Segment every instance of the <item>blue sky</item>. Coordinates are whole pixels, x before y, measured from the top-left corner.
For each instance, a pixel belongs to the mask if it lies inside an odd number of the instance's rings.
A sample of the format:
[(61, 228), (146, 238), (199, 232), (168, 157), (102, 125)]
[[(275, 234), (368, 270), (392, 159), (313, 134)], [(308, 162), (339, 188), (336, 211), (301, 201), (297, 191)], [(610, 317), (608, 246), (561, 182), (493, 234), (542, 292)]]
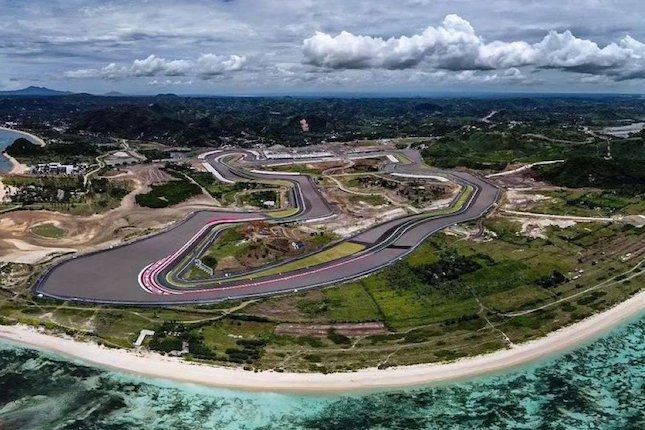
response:
[(142, 94), (169, 92), (185, 94), (242, 94), (320, 92), (428, 92), (449, 91), (613, 92), (645, 93), (645, 9), (641, 0), (518, 1), (424, 0), (371, 1), (343, 0), (192, 0), (172, 1), (0, 0), (0, 89), (14, 89), (32, 85), (96, 93), (115, 91)]

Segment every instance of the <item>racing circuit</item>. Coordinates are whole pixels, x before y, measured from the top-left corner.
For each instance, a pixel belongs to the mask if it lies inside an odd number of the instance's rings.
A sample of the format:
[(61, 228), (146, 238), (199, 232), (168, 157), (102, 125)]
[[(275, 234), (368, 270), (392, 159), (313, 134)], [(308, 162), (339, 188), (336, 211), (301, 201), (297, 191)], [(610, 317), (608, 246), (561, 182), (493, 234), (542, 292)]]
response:
[[(280, 263), (270, 271), (260, 268), (229, 277), (218, 276), (189, 281), (180, 277), (182, 265), (196, 258), (206, 245), (216, 240), (221, 231), (231, 226), (258, 220), (275, 223), (320, 221), (334, 216), (334, 211), (319, 191), (313, 179), (309, 175), (284, 172), (262, 171), (260, 166), (273, 165), (273, 160), (263, 159), (256, 151), (236, 150), (220, 150), (199, 155), (205, 166), (220, 181), (231, 183), (238, 181), (279, 181), (291, 184), (290, 201), (297, 210), (293, 214), (273, 219), (267, 211), (245, 212), (212, 209), (195, 212), (169, 229), (127, 244), (67, 259), (43, 273), (34, 286), (34, 294), (64, 300), (118, 304), (165, 305), (214, 302), (245, 297), (272, 295), (343, 283), (370, 274), (399, 260), (411, 252), (430, 235), (451, 225), (476, 219), (484, 215), (496, 202), (500, 191), (481, 177), (468, 172), (431, 169), (423, 163), (418, 151), (408, 150), (374, 153), (369, 157), (380, 157), (391, 161), (385, 166), (384, 174), (452, 181), (461, 185), (462, 190), (452, 208), (446, 211), (421, 213), (402, 217), (371, 227), (344, 240), (356, 245), (357, 252), (323, 263), (279, 272)], [(402, 153), (410, 163), (402, 164), (393, 162), (396, 153)], [(308, 160), (312, 162), (325, 160), (321, 158)]]

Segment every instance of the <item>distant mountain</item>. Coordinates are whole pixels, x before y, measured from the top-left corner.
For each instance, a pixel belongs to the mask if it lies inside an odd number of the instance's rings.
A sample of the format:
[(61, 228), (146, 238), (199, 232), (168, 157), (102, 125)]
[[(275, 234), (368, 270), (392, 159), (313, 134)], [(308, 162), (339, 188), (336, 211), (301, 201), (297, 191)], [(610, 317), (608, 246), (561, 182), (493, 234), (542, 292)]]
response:
[(71, 92), (59, 91), (43, 87), (29, 86), (29, 87), (17, 90), (7, 91), (0, 91), (0, 96), (58, 96), (75, 94)]
[(161, 93), (154, 96), (157, 98), (172, 98), (176, 99), (181, 97), (176, 94), (172, 93)]
[(103, 95), (103, 96), (108, 97), (125, 97), (129, 95), (116, 91), (111, 91), (104, 94)]

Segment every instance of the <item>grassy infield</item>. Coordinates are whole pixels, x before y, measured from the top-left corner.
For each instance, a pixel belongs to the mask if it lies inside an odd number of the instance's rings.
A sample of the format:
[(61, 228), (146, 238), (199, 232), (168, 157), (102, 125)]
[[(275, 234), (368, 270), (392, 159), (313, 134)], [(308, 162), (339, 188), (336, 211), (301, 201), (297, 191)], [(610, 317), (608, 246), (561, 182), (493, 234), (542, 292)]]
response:
[[(286, 273), (308, 267), (322, 264), (348, 256), (362, 251), (365, 247), (355, 243), (347, 242), (343, 242), (332, 247), (289, 263), (254, 273), (248, 276), (236, 276), (235, 279), (250, 279), (273, 275), (281, 273)], [(228, 256), (239, 256), (246, 252), (249, 245), (240, 243), (244, 236), (234, 227), (226, 230), (221, 236), (209, 249), (205, 254), (211, 256), (218, 260), (223, 257)], [(437, 216), (442, 215), (460, 210), (472, 195), (472, 187), (467, 187), (458, 197), (450, 208), (434, 211), (433, 215)], [(196, 267), (192, 267), (187, 277), (192, 278), (201, 271)]]
[(65, 230), (58, 227), (51, 223), (41, 224), (36, 226), (31, 229), (31, 232), (41, 237), (54, 239), (61, 238), (65, 235)]

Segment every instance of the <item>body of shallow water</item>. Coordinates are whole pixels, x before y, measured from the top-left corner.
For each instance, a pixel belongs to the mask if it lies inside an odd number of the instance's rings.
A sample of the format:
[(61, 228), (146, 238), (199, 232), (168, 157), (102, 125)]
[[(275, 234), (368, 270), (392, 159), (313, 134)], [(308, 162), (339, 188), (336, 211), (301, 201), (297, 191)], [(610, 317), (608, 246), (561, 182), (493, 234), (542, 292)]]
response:
[(144, 379), (89, 367), (44, 353), (0, 342), (0, 429), (344, 429), (480, 429), (485, 428), (542, 429), (645, 429), (645, 318), (640, 318), (616, 329), (602, 338), (576, 350), (506, 374), (439, 386), (358, 395), (306, 396), (246, 392), (207, 388)]
[[(7, 146), (11, 145), (19, 136), (15, 133), (9, 131), (1, 130), (0, 128), (0, 154), (4, 152)], [(0, 173), (9, 171), (11, 168), (11, 164), (7, 158), (1, 155), (0, 156)]]
[(7, 172), (11, 169), (11, 164), (7, 158), (1, 155), (5, 151), (6, 147), (10, 146), (17, 138), (23, 137), (31, 141), (30, 137), (19, 132), (15, 131), (6, 130), (0, 129), (0, 173)]
[(645, 128), (645, 122), (639, 122), (626, 125), (617, 126), (611, 127), (606, 127), (602, 129), (602, 133), (616, 137), (623, 138), (627, 138), (632, 133), (638, 133)]

